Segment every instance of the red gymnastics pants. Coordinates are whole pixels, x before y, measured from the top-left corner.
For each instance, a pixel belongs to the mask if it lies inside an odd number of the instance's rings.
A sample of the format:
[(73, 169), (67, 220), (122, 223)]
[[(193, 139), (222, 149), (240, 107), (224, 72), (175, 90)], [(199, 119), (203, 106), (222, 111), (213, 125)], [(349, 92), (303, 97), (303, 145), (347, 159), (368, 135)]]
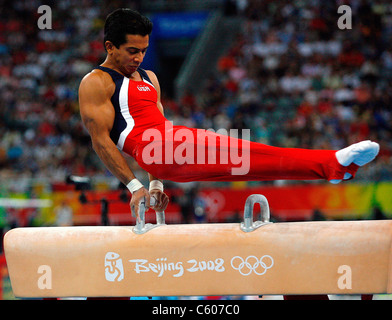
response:
[(142, 141), (133, 147), (131, 153), (142, 168), (154, 176), (160, 179), (178, 182), (203, 181), (230, 181), (293, 180), (310, 180), (323, 179), (327, 180), (338, 179), (343, 180), (344, 174), (347, 172), (354, 176), (358, 168), (355, 164), (345, 167), (339, 164), (335, 156), (336, 150), (314, 150), (294, 148), (279, 148), (223, 135), (201, 129), (188, 128), (180, 126), (165, 126), (146, 130), (143, 134)]

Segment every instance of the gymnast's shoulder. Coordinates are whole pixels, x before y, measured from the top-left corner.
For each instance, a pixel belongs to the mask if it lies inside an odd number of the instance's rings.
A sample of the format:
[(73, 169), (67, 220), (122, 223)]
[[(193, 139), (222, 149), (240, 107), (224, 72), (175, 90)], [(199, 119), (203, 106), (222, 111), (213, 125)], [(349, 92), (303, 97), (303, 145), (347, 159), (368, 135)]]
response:
[(79, 88), (79, 95), (85, 93), (105, 93), (110, 96), (114, 93), (115, 85), (111, 78), (109, 74), (103, 71), (98, 69), (94, 69), (83, 77), (80, 83)]
[(160, 92), (160, 87), (158, 79), (156, 75), (153, 71), (149, 70), (144, 70), (147, 74), (155, 88)]

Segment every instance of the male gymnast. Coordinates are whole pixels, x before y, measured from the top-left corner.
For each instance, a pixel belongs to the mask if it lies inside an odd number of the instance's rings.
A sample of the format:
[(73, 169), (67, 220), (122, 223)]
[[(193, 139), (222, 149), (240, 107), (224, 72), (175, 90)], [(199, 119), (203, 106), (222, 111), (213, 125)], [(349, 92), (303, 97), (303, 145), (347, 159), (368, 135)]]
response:
[[(179, 182), (196, 181), (219, 181), (274, 180), (284, 179), (305, 180), (323, 179), (336, 183), (353, 178), (358, 168), (372, 161), (379, 153), (379, 144), (366, 140), (340, 150), (313, 150), (294, 148), (280, 148), (219, 135), (209, 131), (172, 125), (164, 116), (164, 112), (160, 97), (160, 87), (156, 75), (151, 71), (140, 68), (149, 44), (149, 37), (152, 31), (152, 23), (148, 18), (130, 9), (118, 9), (107, 16), (104, 28), (104, 46), (107, 53), (105, 61), (85, 76), (80, 83), (79, 92), (80, 111), (83, 122), (91, 137), (93, 148), (105, 165), (132, 193), (130, 207), (138, 214), (140, 201), (144, 198), (148, 211), (151, 195), (157, 200), (153, 209), (159, 211), (165, 210), (170, 199), (164, 192), (162, 180), (170, 180)], [(120, 151), (130, 154), (148, 174), (150, 182), (149, 191), (138, 181)], [(238, 162), (232, 154), (245, 155), (249, 165), (245, 171), (235, 174)], [(211, 157), (215, 161), (208, 161), (212, 151), (217, 153)]]

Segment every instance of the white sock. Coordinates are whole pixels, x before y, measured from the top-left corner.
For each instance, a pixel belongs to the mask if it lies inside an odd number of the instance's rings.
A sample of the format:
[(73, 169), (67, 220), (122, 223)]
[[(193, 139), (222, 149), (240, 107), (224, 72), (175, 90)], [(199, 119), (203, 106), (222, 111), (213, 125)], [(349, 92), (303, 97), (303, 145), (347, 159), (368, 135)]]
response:
[[(353, 163), (359, 166), (363, 166), (368, 163), (372, 161), (377, 155), (379, 151), (379, 144), (371, 141), (367, 140), (349, 146), (336, 152), (336, 157), (339, 163), (343, 166), (348, 166)], [(342, 181), (341, 179), (334, 179), (329, 182), (336, 184)], [(351, 178), (351, 174), (345, 172), (344, 180)]]
[(336, 157), (339, 163), (343, 166), (348, 166), (353, 163), (359, 166), (362, 166), (372, 161), (377, 155), (379, 151), (379, 144), (371, 141), (367, 140), (349, 146), (336, 152)]

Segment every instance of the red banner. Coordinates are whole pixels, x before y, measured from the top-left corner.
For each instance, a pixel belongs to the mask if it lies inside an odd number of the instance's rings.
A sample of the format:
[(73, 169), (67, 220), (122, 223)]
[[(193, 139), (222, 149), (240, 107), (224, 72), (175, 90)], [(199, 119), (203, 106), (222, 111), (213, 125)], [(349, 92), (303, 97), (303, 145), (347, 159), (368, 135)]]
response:
[[(167, 223), (202, 222), (225, 222), (242, 220), (245, 201), (250, 194), (263, 194), (268, 200), (272, 218), (280, 221), (311, 220), (316, 211), (320, 211), (329, 218), (359, 218), (371, 214), (374, 204), (378, 203), (386, 208), (388, 213), (391, 206), (388, 195), (391, 190), (392, 185), (379, 185), (343, 184), (339, 185), (317, 184), (279, 186), (268, 186), (236, 189), (232, 188), (208, 189), (201, 189), (197, 191), (185, 191), (181, 189), (166, 189), (170, 199), (170, 203), (166, 211), (166, 219)], [(105, 192), (87, 192), (88, 204), (74, 204), (74, 220), (76, 224), (100, 224), (101, 205), (99, 201), (103, 198), (109, 200), (109, 219), (114, 224), (134, 224), (135, 220), (131, 215), (128, 202), (120, 202), (120, 191), (109, 191)], [(155, 214), (151, 209), (146, 215), (146, 221), (150, 222), (155, 221)], [(255, 219), (260, 210), (257, 204), (254, 213)]]

